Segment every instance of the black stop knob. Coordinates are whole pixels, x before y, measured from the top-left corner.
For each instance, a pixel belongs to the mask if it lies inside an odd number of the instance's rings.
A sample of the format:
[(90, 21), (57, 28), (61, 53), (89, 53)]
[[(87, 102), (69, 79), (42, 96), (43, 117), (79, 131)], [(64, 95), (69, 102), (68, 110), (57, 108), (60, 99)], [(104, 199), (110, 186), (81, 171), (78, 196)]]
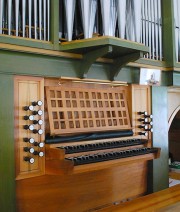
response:
[(33, 115), (37, 115), (41, 116), (43, 113), (43, 111), (41, 110), (37, 110), (39, 111), (33, 111), (32, 113)]
[(38, 129), (34, 129), (33, 132), (35, 134), (43, 135), (41, 134), (43, 134), (43, 130), (42, 129), (36, 130)]
[(24, 138), (24, 140), (23, 138), (24, 142), (28, 142), (32, 144), (35, 142), (34, 138)]
[(142, 135), (147, 136), (149, 134), (146, 132), (139, 132), (139, 135)]
[(34, 107), (31, 105), (29, 106), (25, 106), (22, 108), (26, 111), (31, 110), (29, 111), (33, 111)]
[(30, 147), (31, 148), (27, 147), (24, 147), (24, 150), (25, 152), (34, 153), (34, 148)]
[(147, 111), (142, 111), (144, 112), (140, 111), (137, 113), (140, 115), (147, 115), (148, 114)]
[(38, 152), (39, 151), (34, 151), (34, 153), (32, 154), (37, 155), (40, 157), (43, 157), (44, 155), (44, 153), (42, 151)]
[(43, 123), (44, 122), (40, 119), (41, 120), (35, 120), (34, 119), (33, 124), (37, 124), (42, 125)]
[(36, 101), (32, 102), (32, 105), (35, 106), (42, 106), (43, 104), (44, 103), (40, 100), (38, 101)]
[(28, 115), (24, 116), (24, 120), (28, 120), (33, 121), (34, 120), (34, 116), (33, 115), (27, 116)]
[(30, 157), (24, 157), (24, 161), (26, 161), (32, 164), (35, 162), (34, 158)]
[(34, 146), (39, 146), (37, 147), (43, 148), (44, 147), (44, 143), (42, 142), (38, 142), (40, 143), (36, 142), (35, 141)]
[(28, 130), (32, 130), (30, 131), (34, 130), (34, 126), (32, 125), (24, 125), (24, 129)]

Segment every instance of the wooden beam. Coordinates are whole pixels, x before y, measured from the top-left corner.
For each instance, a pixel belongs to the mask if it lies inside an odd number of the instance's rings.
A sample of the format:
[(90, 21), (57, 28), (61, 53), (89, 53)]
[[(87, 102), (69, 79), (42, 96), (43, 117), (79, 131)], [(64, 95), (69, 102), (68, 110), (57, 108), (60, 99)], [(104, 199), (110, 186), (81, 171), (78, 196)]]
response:
[(87, 75), (90, 68), (93, 63), (99, 58), (107, 54), (108, 53), (112, 52), (113, 50), (112, 46), (108, 45), (103, 47), (102, 47), (95, 50), (89, 51), (89, 52), (84, 54), (83, 56), (83, 60), (81, 61), (80, 62), (80, 78), (87, 78)]
[(134, 53), (133, 53), (123, 56), (121, 56), (121, 57), (114, 60), (114, 66), (113, 70), (111, 74), (111, 80), (116, 80), (118, 75), (123, 67), (127, 65), (130, 61), (131, 62), (138, 60), (138, 59), (143, 57), (143, 52), (139, 51)]

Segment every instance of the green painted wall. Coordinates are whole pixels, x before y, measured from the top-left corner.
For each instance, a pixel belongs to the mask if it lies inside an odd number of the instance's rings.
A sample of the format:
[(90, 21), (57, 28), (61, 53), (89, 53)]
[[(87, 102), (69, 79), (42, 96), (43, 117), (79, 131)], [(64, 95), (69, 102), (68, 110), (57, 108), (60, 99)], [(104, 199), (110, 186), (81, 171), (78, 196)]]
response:
[(173, 85), (176, 86), (180, 86), (180, 72), (173, 72)]
[[(68, 77), (80, 77), (79, 72), (81, 64), (81, 60), (75, 60), (64, 58), (48, 56), (28, 53), (7, 51), (5, 50), (0, 50), (0, 58), (1, 64), (0, 69), (0, 73), (20, 75), (28, 75), (48, 77), (59, 77), (63, 76)], [(110, 76), (111, 69), (113, 68), (110, 64), (100, 63), (96, 63), (91, 66), (88, 74), (88, 78), (100, 79), (109, 80)], [(139, 68), (125, 67), (120, 72), (117, 78), (121, 81), (126, 81), (129, 83), (139, 83)]]
[(15, 211), (15, 176), (14, 143), (14, 109), (13, 86), (13, 77), (10, 75), (4, 75), (0, 74), (0, 211), (3, 212), (11, 212)]
[(161, 0), (162, 4), (162, 33), (163, 51), (163, 59), (165, 62), (167, 67), (171, 67), (176, 65), (176, 61), (175, 46), (175, 40), (174, 21), (173, 4), (173, 0)]
[(169, 187), (169, 179), (168, 175), (169, 171), (168, 162), (169, 155), (168, 142), (168, 122), (167, 118), (168, 116), (167, 87), (154, 87), (156, 86), (152, 87), (152, 99), (153, 127), (154, 131), (153, 132), (153, 146), (156, 147), (160, 147), (161, 149), (161, 154), (160, 158), (152, 161), (150, 165), (151, 167), (150, 177), (152, 182), (151, 186), (152, 192), (155, 192)]

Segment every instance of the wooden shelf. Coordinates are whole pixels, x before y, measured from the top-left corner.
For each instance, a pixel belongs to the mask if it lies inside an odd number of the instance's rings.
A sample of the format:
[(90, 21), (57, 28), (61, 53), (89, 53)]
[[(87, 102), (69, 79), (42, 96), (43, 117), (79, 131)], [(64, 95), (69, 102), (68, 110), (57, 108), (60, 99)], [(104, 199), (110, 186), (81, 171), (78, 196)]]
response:
[(64, 42), (60, 44), (60, 50), (72, 53), (76, 53), (81, 54), (83, 55), (83, 59), (80, 63), (80, 67), (79, 67), (81, 74), (81, 78), (86, 78), (89, 70), (91, 66), (98, 58), (103, 57), (109, 59), (113, 59), (113, 68), (111, 65), (111, 80), (115, 80), (121, 69), (125, 65), (130, 62), (133, 62), (143, 57), (144, 54), (148, 53), (149, 49), (150, 48), (140, 43), (130, 41), (123, 39), (113, 37), (109, 36), (101, 36), (103, 37), (98, 37), (89, 39), (77, 40), (68, 42)]

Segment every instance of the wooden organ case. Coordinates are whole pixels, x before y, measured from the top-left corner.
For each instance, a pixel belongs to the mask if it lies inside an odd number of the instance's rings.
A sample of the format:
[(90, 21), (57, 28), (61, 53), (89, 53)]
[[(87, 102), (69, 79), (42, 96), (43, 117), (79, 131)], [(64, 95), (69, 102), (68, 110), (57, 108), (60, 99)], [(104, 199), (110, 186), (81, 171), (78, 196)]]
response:
[(16, 181), (17, 211), (29, 212), (30, 211), (50, 211), (54, 212), (61, 211), (93, 211), (111, 204), (124, 202), (146, 194), (148, 183), (148, 161), (159, 157), (161, 149), (152, 147), (151, 137), (152, 125), (150, 105), (150, 88), (147, 86), (121, 84), (100, 83), (83, 81), (79, 82), (74, 80), (64, 79), (47, 79), (32, 77), (15, 77), (15, 126), (16, 160)]

